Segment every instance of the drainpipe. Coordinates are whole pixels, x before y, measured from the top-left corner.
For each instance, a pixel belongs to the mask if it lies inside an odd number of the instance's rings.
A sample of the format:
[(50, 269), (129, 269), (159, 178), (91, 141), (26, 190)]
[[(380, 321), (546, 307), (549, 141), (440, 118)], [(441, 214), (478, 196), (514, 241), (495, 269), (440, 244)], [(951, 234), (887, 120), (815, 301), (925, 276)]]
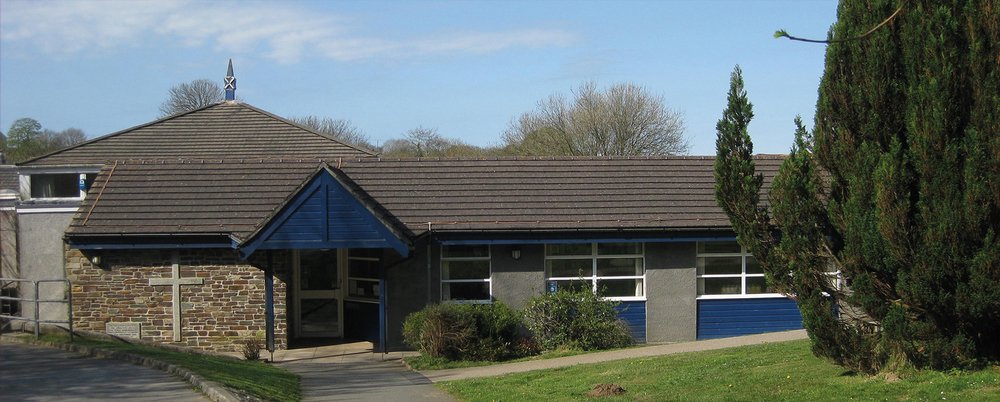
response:
[(273, 353), (275, 349), (274, 345), (275, 341), (274, 326), (274, 306), (273, 283), (273, 259), (272, 250), (267, 250), (266, 254), (265, 285), (265, 307), (266, 347), (270, 354), (270, 361), (273, 362)]
[(431, 291), (432, 287), (432, 222), (427, 222), (427, 230), (428, 234), (427, 239), (427, 245), (426, 249), (427, 255), (427, 303), (428, 305), (432, 303), (432, 295)]

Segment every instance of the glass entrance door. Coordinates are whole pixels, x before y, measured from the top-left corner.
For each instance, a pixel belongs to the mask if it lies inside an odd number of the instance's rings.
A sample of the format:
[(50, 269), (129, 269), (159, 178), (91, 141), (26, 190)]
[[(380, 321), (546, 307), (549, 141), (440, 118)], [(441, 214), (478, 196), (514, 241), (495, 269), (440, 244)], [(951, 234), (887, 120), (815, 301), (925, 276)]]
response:
[(296, 334), (300, 337), (341, 337), (343, 326), (343, 309), (341, 260), (339, 250), (301, 250), (296, 252), (294, 280), (296, 284), (295, 311)]

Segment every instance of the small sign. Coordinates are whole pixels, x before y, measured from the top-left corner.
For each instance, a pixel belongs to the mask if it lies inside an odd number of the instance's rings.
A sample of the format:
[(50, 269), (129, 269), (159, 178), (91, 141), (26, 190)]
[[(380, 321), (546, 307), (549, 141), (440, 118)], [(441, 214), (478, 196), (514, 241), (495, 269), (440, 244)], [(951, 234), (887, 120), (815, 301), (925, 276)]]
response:
[(106, 333), (109, 335), (122, 338), (141, 339), (141, 324), (136, 322), (108, 322), (106, 325)]

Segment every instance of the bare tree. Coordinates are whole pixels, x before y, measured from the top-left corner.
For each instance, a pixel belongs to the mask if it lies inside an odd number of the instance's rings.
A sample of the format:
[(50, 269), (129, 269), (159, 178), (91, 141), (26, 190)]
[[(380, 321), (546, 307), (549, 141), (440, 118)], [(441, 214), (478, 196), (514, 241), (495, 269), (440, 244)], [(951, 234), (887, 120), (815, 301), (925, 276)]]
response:
[(382, 146), (382, 155), (389, 157), (479, 157), (497, 151), (491, 148), (483, 148), (468, 144), (458, 139), (447, 138), (439, 134), (436, 128), (417, 127), (408, 131), (403, 138), (389, 140)]
[(86, 141), (86, 135), (82, 130), (75, 128), (69, 128), (58, 132), (47, 129), (43, 130), (41, 140), (46, 143), (48, 151), (53, 151), (64, 148)]
[(199, 79), (186, 83), (178, 84), (170, 89), (168, 98), (160, 107), (161, 117), (169, 116), (197, 109), (220, 102), (225, 98), (221, 87), (213, 81), (205, 79)]
[(521, 115), (517, 120), (512, 121), (502, 136), (508, 151), (524, 155), (579, 155), (636, 156), (672, 155), (686, 153), (689, 147), (683, 135), (684, 125), (682, 115), (666, 107), (662, 96), (653, 95), (643, 87), (630, 83), (615, 84), (603, 91), (598, 90), (593, 82), (582, 84), (575, 92), (571, 103), (565, 97), (555, 94), (539, 102), (535, 110)]
[(366, 149), (374, 149), (374, 147), (365, 133), (350, 122), (350, 121), (342, 119), (334, 119), (326, 117), (308, 116), (304, 117), (293, 117), (289, 119), (295, 123), (301, 125), (319, 133), (329, 136), (344, 143)]

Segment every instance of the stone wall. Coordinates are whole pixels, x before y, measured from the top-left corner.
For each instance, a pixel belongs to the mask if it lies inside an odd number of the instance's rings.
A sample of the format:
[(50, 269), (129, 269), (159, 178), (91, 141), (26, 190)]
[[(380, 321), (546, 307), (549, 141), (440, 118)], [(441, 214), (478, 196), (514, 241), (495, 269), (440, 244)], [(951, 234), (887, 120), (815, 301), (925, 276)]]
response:
[[(222, 352), (238, 351), (242, 340), (252, 337), (263, 339), (266, 330), (264, 269), (266, 262), (265, 252), (259, 253), (248, 261), (241, 261), (234, 250), (222, 249), (182, 250), (117, 250), (85, 255), (80, 250), (68, 249), (66, 265), (67, 276), (72, 282), (73, 312), (74, 325), (77, 329), (104, 332), (107, 321), (141, 323), (141, 339)], [(291, 275), (290, 259), (287, 253), (275, 252), (273, 258), (274, 270), (275, 347), (282, 350), (287, 344), (286, 294)], [(173, 262), (179, 263), (180, 278), (202, 278), (202, 285), (181, 285), (180, 292), (182, 329), (180, 342), (173, 342), (172, 285), (150, 286), (150, 278), (171, 278)], [(94, 266), (88, 256), (100, 255), (100, 266)]]

